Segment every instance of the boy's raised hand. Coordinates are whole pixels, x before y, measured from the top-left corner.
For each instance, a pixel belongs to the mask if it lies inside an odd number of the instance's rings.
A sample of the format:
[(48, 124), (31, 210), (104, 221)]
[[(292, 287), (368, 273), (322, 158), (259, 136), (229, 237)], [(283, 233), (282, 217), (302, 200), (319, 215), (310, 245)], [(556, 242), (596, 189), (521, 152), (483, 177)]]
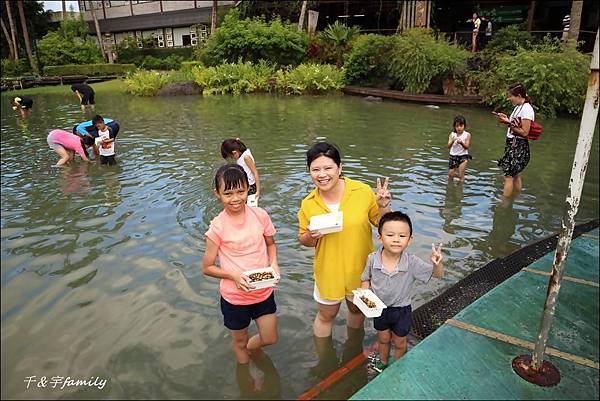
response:
[(440, 264), (443, 260), (443, 256), (441, 252), (441, 244), (442, 246), (441, 242), (437, 248), (432, 242), (432, 251), (430, 259), (433, 264), (436, 265)]
[(383, 186), (382, 186), (380, 178), (378, 178), (376, 183), (377, 187), (376, 200), (379, 208), (385, 209), (390, 206), (391, 200), (391, 195), (388, 189), (389, 183), (389, 177), (386, 177)]

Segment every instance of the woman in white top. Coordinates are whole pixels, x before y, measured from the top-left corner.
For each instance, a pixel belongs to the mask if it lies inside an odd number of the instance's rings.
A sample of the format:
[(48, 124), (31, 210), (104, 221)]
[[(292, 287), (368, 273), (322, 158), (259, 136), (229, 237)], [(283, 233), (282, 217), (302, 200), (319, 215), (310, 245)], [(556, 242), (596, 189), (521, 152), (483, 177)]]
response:
[(504, 173), (504, 181), (503, 194), (506, 198), (511, 196), (515, 192), (519, 192), (522, 188), (522, 180), (520, 174), (528, 164), (530, 159), (530, 151), (528, 138), (531, 122), (535, 120), (535, 114), (533, 108), (530, 103), (530, 99), (523, 84), (518, 83), (511, 86), (508, 90), (508, 98), (514, 106), (514, 108), (509, 118), (505, 113), (494, 113), (497, 117), (499, 122), (508, 125), (504, 154), (498, 162), (498, 166), (501, 167)]
[(221, 149), (221, 154), (224, 159), (231, 158), (244, 169), (248, 177), (249, 185), (249, 190), (248, 195), (254, 195), (257, 202), (260, 195), (260, 178), (251, 152), (239, 138), (234, 139), (227, 139), (222, 142)]
[(468, 148), (469, 149), (471, 142), (471, 134), (465, 130), (466, 126), (466, 119), (461, 115), (459, 115), (454, 118), (453, 125), (453, 131), (449, 135), (447, 146), (450, 150), (449, 163), (448, 180), (452, 181), (457, 168), (459, 172), (460, 182), (464, 182), (465, 173), (468, 160), (472, 158), (469, 154)]

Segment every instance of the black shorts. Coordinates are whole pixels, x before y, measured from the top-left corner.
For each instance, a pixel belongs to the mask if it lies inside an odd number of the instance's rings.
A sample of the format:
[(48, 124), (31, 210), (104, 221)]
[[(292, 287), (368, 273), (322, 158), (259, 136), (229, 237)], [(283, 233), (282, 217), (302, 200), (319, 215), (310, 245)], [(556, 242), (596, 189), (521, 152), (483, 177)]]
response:
[(382, 331), (391, 329), (394, 334), (400, 337), (406, 337), (410, 331), (412, 310), (410, 305), (402, 307), (390, 307), (384, 308), (381, 316), (374, 318), (373, 324), (375, 329), (378, 331)]
[(116, 165), (117, 163), (115, 157), (115, 155), (107, 156), (100, 155), (100, 158), (101, 164)]
[(449, 158), (449, 169), (453, 169), (457, 168), (464, 162), (473, 158), (469, 155), (467, 154), (465, 155), (450, 155)]
[(264, 315), (273, 314), (276, 312), (276, 305), (273, 292), (268, 298), (261, 302), (255, 304), (245, 305), (235, 305), (230, 303), (221, 297), (220, 302), (221, 310), (224, 317), (224, 325), (231, 330), (239, 330), (247, 328), (250, 324), (251, 320), (256, 319)]
[(93, 93), (82, 93), (81, 105), (94, 105), (95, 103), (95, 94)]

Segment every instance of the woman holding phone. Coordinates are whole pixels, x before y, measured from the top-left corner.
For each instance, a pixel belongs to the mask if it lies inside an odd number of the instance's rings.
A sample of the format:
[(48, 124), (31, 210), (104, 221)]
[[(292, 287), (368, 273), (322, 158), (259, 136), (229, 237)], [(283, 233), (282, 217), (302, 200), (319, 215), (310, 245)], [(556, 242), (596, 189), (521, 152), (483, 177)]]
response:
[(531, 104), (524, 85), (517, 83), (509, 87), (507, 92), (508, 98), (514, 107), (510, 117), (503, 113), (493, 113), (497, 118), (499, 122), (508, 126), (507, 130), (504, 154), (498, 162), (498, 166), (503, 170), (504, 174), (503, 197), (508, 198), (514, 193), (521, 192), (522, 186), (522, 179), (520, 174), (528, 164), (530, 159), (530, 151), (528, 137), (532, 121), (535, 121), (535, 113)]

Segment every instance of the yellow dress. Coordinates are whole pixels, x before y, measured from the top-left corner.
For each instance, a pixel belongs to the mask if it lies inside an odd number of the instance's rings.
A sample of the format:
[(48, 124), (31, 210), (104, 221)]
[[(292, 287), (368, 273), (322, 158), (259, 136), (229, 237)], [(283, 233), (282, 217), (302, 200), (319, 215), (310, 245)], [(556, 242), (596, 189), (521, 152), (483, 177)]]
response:
[[(342, 300), (347, 295), (352, 295), (352, 291), (360, 286), (360, 277), (365, 265), (368, 254), (374, 251), (372, 236), (371, 224), (376, 226), (379, 218), (379, 211), (375, 194), (369, 186), (360, 182), (344, 177), (345, 187), (339, 210), (343, 212), (343, 228), (341, 232), (327, 234), (320, 238), (316, 246), (314, 262), (314, 277), (319, 294), (323, 299), (332, 300)], [(331, 212), (321, 197), (316, 187), (312, 192), (303, 199), (298, 215), (299, 227), (299, 237), (308, 231), (309, 220), (312, 216)]]

